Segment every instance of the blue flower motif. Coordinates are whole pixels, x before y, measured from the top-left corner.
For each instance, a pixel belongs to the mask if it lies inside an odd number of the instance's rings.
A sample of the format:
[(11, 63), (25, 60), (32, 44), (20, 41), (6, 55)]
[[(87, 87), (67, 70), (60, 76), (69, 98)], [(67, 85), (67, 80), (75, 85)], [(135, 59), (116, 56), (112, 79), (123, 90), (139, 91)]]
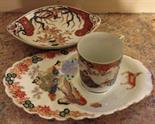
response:
[(65, 61), (63, 65), (62, 64), (61, 72), (65, 74), (65, 75), (69, 75), (73, 76), (77, 73), (78, 67), (78, 62), (76, 58), (73, 59)]
[(57, 84), (53, 86), (50, 88), (50, 93), (55, 93), (57, 90)]

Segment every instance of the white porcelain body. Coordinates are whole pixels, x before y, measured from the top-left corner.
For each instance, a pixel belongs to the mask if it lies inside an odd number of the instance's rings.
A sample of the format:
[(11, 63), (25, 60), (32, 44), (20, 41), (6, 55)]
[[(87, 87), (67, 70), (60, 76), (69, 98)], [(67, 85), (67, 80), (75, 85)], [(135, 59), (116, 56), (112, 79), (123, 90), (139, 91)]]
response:
[(108, 33), (102, 32), (95, 32), (90, 34), (89, 34), (84, 37), (79, 41), (78, 45), (79, 61), (80, 75), (82, 82), (83, 86), (90, 91), (95, 92), (105, 92), (109, 90), (107, 89), (110, 89), (114, 83), (118, 72), (119, 71), (119, 67), (123, 53), (123, 44), (121, 40), (116, 36)]
[(33, 10), (25, 14), (8, 25), (7, 28), (8, 32), (16, 38), (21, 41), (29, 45), (40, 48), (45, 49), (58, 49), (67, 47), (75, 45), (79, 40), (82, 37), (86, 34), (91, 32), (95, 30), (100, 24), (101, 20), (99, 16), (93, 15), (87, 12), (73, 7), (62, 5), (49, 5), (51, 6), (46, 6), (39, 8)]
[[(70, 118), (77, 120), (88, 118), (96, 118), (102, 115), (106, 115), (114, 113), (114, 112), (122, 110), (133, 104), (138, 102), (150, 94), (153, 88), (151, 74), (147, 68), (139, 61), (132, 58), (128, 56), (123, 56), (120, 66), (120, 69), (117, 77), (116, 82), (113, 87), (109, 92), (103, 93), (98, 94), (90, 92), (86, 90), (81, 85), (79, 76), (78, 63), (75, 62), (77, 59), (77, 51), (73, 50), (74, 51), (69, 51), (67, 55), (62, 54), (58, 52), (51, 52), (34, 55), (35, 56), (25, 58), (22, 60), (17, 62), (7, 70), (4, 78), (3, 83), (5, 87), (5, 91), (8, 95), (18, 107), (20, 107), (30, 114), (36, 114), (43, 118), (47, 119), (66, 120)], [(62, 62), (60, 65), (58, 71), (63, 72), (61, 76), (63, 79), (70, 71), (69, 77), (71, 77), (70, 82), (71, 86), (76, 88), (82, 96), (86, 99), (87, 103), (83, 105), (72, 103), (65, 105), (58, 104), (57, 100), (65, 96), (61, 90), (57, 89), (56, 94), (56, 100), (51, 100), (49, 96), (49, 92), (42, 90), (36, 83), (32, 83), (35, 78), (39, 72), (46, 72), (49, 68), (53, 67), (58, 60)], [(129, 83), (128, 76), (129, 71), (134, 75), (140, 73), (136, 78), (134, 85)], [(69, 110), (65, 116), (60, 116), (64, 109)], [(11, 77), (10, 79), (10, 74), (15, 74)], [(65, 83), (60, 81), (62, 85)], [(65, 66), (66, 71), (63, 70)], [(74, 65), (72, 62), (74, 59)], [(74, 77), (71, 76), (74, 75)]]

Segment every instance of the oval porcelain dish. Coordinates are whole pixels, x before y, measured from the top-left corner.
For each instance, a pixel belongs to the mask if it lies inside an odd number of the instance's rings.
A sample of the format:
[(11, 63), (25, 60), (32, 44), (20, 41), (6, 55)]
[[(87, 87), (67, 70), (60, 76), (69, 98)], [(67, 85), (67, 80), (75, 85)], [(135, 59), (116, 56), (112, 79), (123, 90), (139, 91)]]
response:
[(7, 29), (9, 33), (19, 40), (23, 42), (32, 46), (44, 49), (58, 49), (71, 46), (76, 44), (79, 40), (80, 38), (89, 33), (94, 31), (100, 24), (101, 20), (99, 16), (93, 15), (87, 12), (73, 7), (61, 5), (50, 5), (52, 6), (47, 6), (36, 9), (31, 11), (17, 19), (7, 26)]
[(17, 106), (20, 107), (30, 114), (36, 114), (43, 118), (48, 119), (54, 119), (62, 121), (71, 118), (76, 120), (80, 120), (86, 118), (95, 118), (99, 117), (103, 115), (108, 115), (113, 113), (124, 109), (135, 103), (139, 102), (151, 93), (153, 86), (152, 81), (151, 74), (147, 68), (139, 61), (128, 56), (123, 56), (121, 63), (119, 72), (115, 83), (112, 89), (111, 89), (105, 93), (93, 93), (86, 90), (81, 84), (79, 75), (78, 60), (78, 55), (76, 49), (70, 49), (63, 51), (51, 51), (46, 53), (38, 54), (23, 59), (17, 62), (10, 67), (6, 72), (4, 77), (3, 82), (5, 89), (6, 94), (10, 97)]

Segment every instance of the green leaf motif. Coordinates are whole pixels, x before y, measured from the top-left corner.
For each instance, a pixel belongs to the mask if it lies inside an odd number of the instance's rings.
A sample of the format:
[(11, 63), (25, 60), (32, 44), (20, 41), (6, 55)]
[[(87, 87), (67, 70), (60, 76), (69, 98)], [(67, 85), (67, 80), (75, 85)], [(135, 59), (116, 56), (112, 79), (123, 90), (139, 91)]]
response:
[(12, 85), (14, 81), (15, 77), (16, 79), (17, 74), (13, 73), (7, 73), (5, 77), (5, 81), (10, 85)]
[(71, 111), (67, 108), (66, 108), (58, 114), (62, 117), (66, 117), (70, 112)]
[(30, 100), (26, 100), (23, 105), (25, 108), (34, 108), (34, 104), (32, 104)]

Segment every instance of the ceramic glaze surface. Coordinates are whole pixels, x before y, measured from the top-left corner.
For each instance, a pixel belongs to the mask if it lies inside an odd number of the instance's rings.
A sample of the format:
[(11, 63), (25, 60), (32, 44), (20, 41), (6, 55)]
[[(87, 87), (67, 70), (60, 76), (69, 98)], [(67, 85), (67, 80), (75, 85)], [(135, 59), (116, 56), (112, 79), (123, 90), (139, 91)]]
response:
[(7, 29), (13, 36), (27, 44), (41, 48), (48, 49), (52, 48), (54, 49), (61, 48), (69, 46), (74, 45), (78, 42), (81, 37), (95, 30), (100, 24), (101, 20), (100, 18), (82, 10), (74, 8), (75, 7), (52, 5), (54, 6), (47, 6), (36, 9), (29, 12), (10, 24), (11, 25), (8, 25)]
[(65, 120), (68, 118), (72, 118), (76, 120), (86, 118), (95, 118), (104, 115), (110, 114), (115, 112), (126, 108), (130, 105), (138, 102), (144, 98), (144, 97), (149, 95), (153, 88), (152, 84), (151, 73), (144, 67), (142, 63), (132, 58), (124, 55), (120, 66), (120, 70), (117, 77), (114, 87), (106, 93), (97, 94), (89, 92), (82, 87), (79, 76), (79, 71), (77, 61), (77, 53), (76, 49), (69, 49), (58, 52), (50, 52), (34, 55), (32, 57), (28, 57), (16, 63), (11, 67), (7, 71), (3, 80), (3, 84), (4, 84), (7, 95), (12, 98), (13, 102), (18, 106), (22, 108), (27, 112), (31, 114), (37, 114), (41, 117), (46, 119), (50, 119), (54, 118), (58, 120)]
[(98, 93), (102, 93), (107, 91), (111, 88), (114, 83), (118, 73), (120, 66), (121, 59), (118, 60), (114, 62), (106, 64), (103, 64), (93, 63), (86, 60), (81, 56), (79, 54), (79, 64), (80, 76), (83, 86), (89, 90), (90, 91)]
[(83, 86), (89, 90), (89, 91), (97, 93), (101, 93), (106, 92), (110, 89), (111, 89), (114, 83), (118, 73), (120, 67), (119, 67), (123, 54), (123, 45), (122, 41), (124, 38), (124, 36), (122, 35), (118, 36), (110, 33), (104, 32), (93, 32), (83, 37), (79, 42), (77, 46), (77, 48), (79, 55), (79, 64), (80, 76)]

